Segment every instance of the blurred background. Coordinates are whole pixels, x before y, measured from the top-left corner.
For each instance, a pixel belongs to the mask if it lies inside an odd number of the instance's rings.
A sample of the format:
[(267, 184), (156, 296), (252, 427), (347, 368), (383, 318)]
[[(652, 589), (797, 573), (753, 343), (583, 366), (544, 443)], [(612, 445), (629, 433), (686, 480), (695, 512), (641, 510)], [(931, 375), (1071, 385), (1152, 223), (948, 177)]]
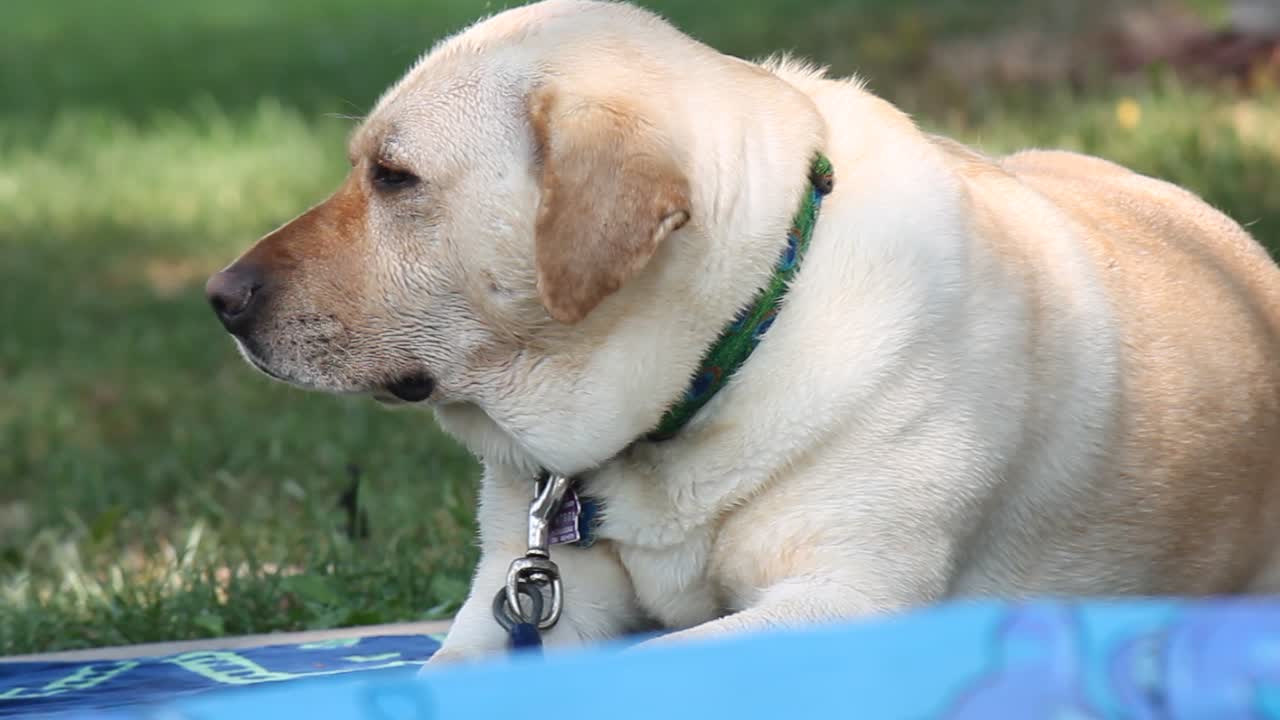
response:
[[(0, 655), (112, 644), (446, 617), (464, 597), (474, 553), (472, 516), (477, 467), (419, 411), (388, 411), (369, 400), (305, 394), (267, 381), (239, 360), (202, 298), (203, 280), (262, 234), (326, 196), (345, 173), (344, 137), (376, 97), (434, 40), (504, 5), (478, 0), (158, 0), (10, 2), (0, 2)], [(922, 125), (998, 153), (1037, 144), (1088, 151), (1189, 187), (1243, 223), (1274, 251), (1280, 241), (1280, 0), (644, 0), (692, 34), (724, 51), (751, 58), (786, 49), (866, 79), (870, 89), (910, 111)]]

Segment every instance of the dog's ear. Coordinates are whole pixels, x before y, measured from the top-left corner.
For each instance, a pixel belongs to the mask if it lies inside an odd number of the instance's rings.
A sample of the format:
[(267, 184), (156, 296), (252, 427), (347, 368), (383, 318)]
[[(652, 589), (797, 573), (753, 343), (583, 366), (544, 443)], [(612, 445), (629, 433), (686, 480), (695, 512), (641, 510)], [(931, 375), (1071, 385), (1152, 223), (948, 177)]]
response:
[(566, 324), (576, 323), (646, 265), (664, 239), (687, 222), (690, 214), (690, 186), (662, 132), (625, 100), (575, 96), (549, 84), (530, 93), (529, 110), (538, 156), (541, 194), (536, 224), (535, 251), (538, 293), (542, 303), (553, 319)]

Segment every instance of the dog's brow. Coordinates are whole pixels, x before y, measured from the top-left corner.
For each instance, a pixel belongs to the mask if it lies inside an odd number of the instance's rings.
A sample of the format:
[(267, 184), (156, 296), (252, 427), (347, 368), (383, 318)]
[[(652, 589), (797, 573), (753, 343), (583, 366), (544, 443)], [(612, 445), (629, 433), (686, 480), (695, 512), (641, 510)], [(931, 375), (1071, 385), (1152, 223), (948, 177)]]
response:
[(398, 134), (394, 130), (387, 133), (379, 145), (376, 156), (379, 161), (395, 165), (400, 155), (399, 149), (400, 145)]

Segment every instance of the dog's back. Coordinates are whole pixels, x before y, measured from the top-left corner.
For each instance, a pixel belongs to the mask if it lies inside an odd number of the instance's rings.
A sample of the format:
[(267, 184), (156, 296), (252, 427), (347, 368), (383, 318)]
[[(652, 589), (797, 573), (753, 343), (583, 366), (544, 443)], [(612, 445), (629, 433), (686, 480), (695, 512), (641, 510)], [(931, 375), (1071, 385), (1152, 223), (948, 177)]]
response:
[(1095, 518), (1132, 533), (1132, 542), (1147, 544), (1156, 575), (1170, 592), (1261, 590), (1280, 579), (1270, 566), (1280, 560), (1280, 351), (1280, 271), (1262, 247), (1236, 223), (1187, 191), (1099, 159), (1068, 152), (1028, 151), (1002, 160), (1000, 166), (1053, 203), (1070, 218), (1110, 301), (1118, 338), (1122, 399), (1117, 409), (1118, 431), (1110, 456), (1108, 477), (1098, 479)]

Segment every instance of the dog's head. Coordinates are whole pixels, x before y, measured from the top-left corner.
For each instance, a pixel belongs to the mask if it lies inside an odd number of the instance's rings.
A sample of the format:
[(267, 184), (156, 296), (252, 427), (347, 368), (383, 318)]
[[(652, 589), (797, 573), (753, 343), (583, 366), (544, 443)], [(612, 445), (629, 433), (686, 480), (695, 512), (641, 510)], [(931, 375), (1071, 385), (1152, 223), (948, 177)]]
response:
[(698, 209), (717, 200), (708, 184), (695, 184), (699, 125), (680, 79), (689, 65), (759, 83), (763, 70), (713, 53), (646, 12), (620, 4), (554, 0), (504, 12), (442, 43), (387, 92), (349, 140), (350, 173), (333, 196), (268, 235), (207, 283), (209, 301), (249, 362), (272, 377), (304, 387), (339, 393), (368, 393), (388, 401), (431, 402), (455, 428), (485, 419), (540, 462), (582, 466), (601, 459), (549, 449), (567, 444), (538, 429), (544, 422), (610, 453), (647, 428), (678, 393), (725, 313), (703, 324), (692, 309), (672, 302), (693, 300), (709, 217)]

